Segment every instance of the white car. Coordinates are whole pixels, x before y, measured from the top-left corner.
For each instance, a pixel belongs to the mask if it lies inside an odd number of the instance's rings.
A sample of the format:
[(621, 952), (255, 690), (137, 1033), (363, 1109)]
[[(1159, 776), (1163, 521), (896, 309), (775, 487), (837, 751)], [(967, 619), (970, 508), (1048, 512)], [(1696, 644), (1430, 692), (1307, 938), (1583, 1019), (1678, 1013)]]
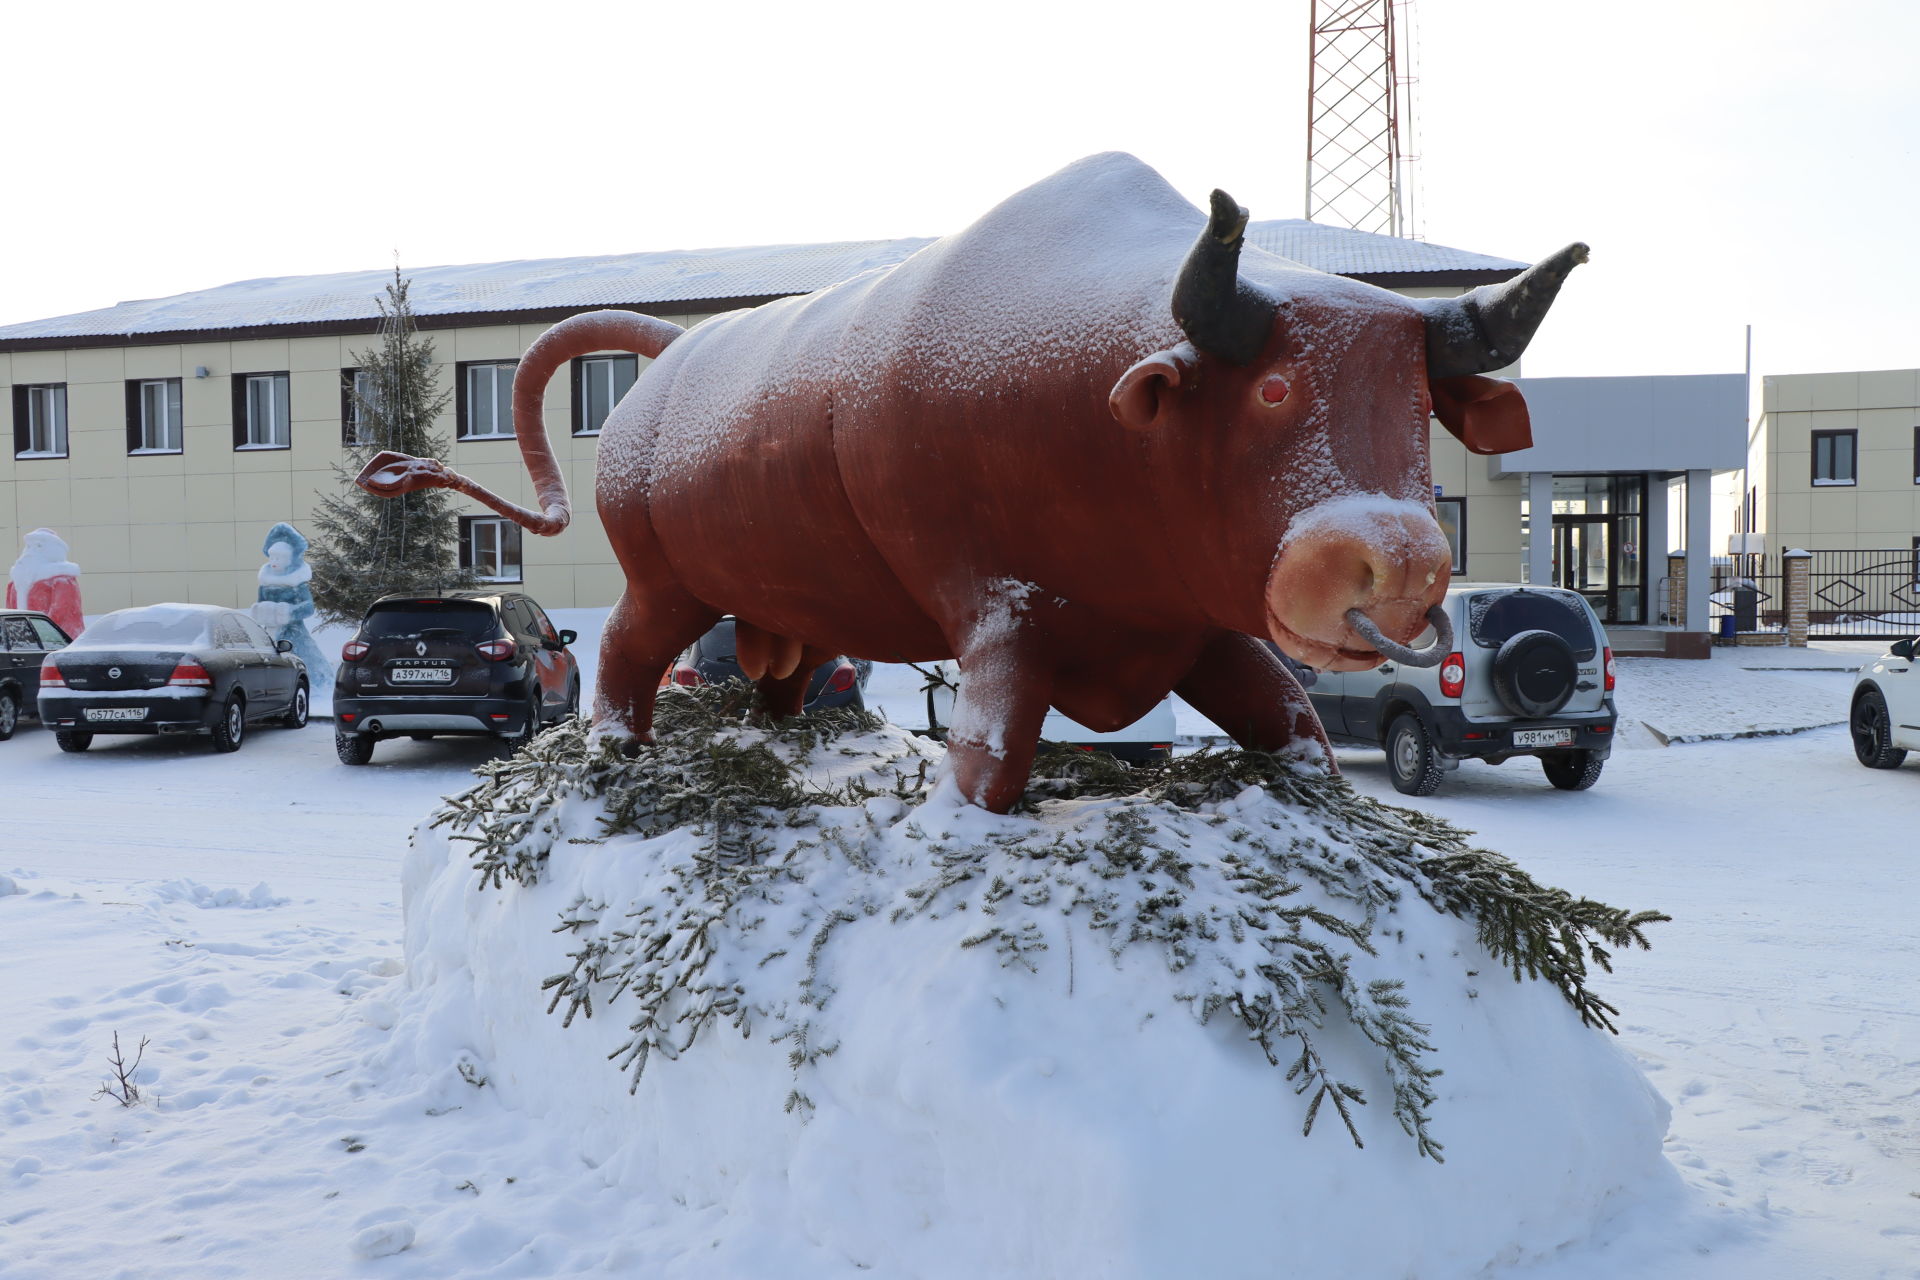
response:
[[(1041, 741), (1100, 751), (1135, 764), (1167, 759), (1172, 753), (1176, 727), (1171, 695), (1162, 699), (1141, 719), (1119, 730), (1106, 733), (1097, 732), (1050, 708), (1040, 730)], [(935, 671), (943, 682), (928, 690), (929, 712), (935, 729), (952, 723), (955, 696), (962, 678), (958, 664), (950, 660), (936, 664)]]
[[(1331, 739), (1386, 748), (1391, 783), (1405, 795), (1431, 795), (1464, 758), (1498, 764), (1516, 756), (1537, 757), (1549, 782), (1558, 790), (1583, 791), (1597, 782), (1612, 746), (1616, 719), (1613, 656), (1600, 621), (1581, 594), (1567, 590), (1511, 584), (1474, 583), (1450, 586), (1443, 605), (1454, 639), (1427, 667), (1390, 660), (1367, 672), (1320, 673), (1307, 692)], [(1440, 643), (1431, 626), (1411, 647), (1420, 651)]]
[(1920, 672), (1915, 671), (1915, 651), (1920, 639), (1911, 637), (1893, 642), (1887, 653), (1864, 665), (1857, 675), (1852, 697), (1849, 723), (1857, 759), (1866, 767), (1887, 769), (1899, 767), (1909, 750), (1920, 750)]

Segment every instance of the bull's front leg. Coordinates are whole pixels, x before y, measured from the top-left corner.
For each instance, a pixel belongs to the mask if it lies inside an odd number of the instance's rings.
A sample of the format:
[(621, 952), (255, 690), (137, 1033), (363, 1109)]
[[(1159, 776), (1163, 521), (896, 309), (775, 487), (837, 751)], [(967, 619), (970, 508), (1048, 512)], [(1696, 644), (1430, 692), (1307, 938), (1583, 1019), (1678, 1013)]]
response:
[(995, 813), (1006, 813), (1025, 791), (1051, 694), (1052, 668), (1021, 628), (1013, 627), (989, 641), (973, 645), (958, 656), (963, 672), (947, 744), (950, 775), (964, 799)]
[(1193, 667), (1174, 691), (1233, 738), (1243, 748), (1273, 752), (1317, 742), (1329, 772), (1338, 772), (1326, 733), (1301, 683), (1262, 641), (1237, 632), (1218, 632), (1206, 643)]

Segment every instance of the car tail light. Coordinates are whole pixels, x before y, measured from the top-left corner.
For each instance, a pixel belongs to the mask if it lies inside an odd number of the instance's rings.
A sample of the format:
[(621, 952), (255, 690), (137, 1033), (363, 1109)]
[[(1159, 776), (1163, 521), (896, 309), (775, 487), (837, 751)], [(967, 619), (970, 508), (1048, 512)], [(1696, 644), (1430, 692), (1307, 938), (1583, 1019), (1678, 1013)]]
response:
[(844, 663), (836, 669), (823, 689), (823, 693), (844, 693), (855, 685), (857, 670), (852, 663)]
[(477, 643), (476, 648), (488, 660), (497, 662), (509, 660), (514, 656), (517, 647), (511, 640), (498, 639)]
[(213, 682), (209, 673), (200, 663), (189, 661), (177, 663), (167, 682), (168, 686), (199, 687), (211, 687)]
[(1454, 652), (1447, 657), (1439, 673), (1440, 686), (1443, 696), (1450, 698), (1460, 698), (1463, 694), (1465, 681), (1464, 656), (1462, 652)]
[(1616, 683), (1616, 670), (1614, 656), (1609, 646), (1603, 649), (1604, 691), (1609, 692), (1614, 691)]
[(702, 685), (706, 682), (695, 667), (682, 663), (675, 666), (671, 672), (671, 680), (674, 684), (687, 687), (693, 687)]
[(357, 662), (365, 657), (370, 651), (370, 644), (360, 640), (351, 640), (344, 645), (341, 652), (341, 657), (344, 662)]
[(41, 667), (39, 683), (42, 688), (66, 688), (66, 681), (58, 666), (50, 660), (46, 660)]

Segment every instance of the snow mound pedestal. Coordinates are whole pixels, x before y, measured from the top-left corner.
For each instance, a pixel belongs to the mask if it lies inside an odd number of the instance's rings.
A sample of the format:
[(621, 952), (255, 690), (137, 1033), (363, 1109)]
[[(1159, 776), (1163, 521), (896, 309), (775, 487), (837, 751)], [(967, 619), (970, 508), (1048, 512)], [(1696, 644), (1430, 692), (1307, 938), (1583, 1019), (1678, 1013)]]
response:
[(951, 802), (937, 785), (941, 749), (876, 720), (847, 716), (770, 733), (719, 719), (710, 698), (663, 699), (660, 745), (633, 762), (577, 727), (555, 729), (416, 832), (404, 883), (410, 996), (395, 1031), (397, 1052), (422, 1074), (457, 1069), (547, 1125), (623, 1193), (659, 1204), (664, 1228), (685, 1230), (687, 1275), (845, 1275), (850, 1264), (890, 1276), (1067, 1277), (1465, 1275), (1582, 1246), (1612, 1217), (1679, 1187), (1660, 1150), (1668, 1108), (1599, 1025), (1613, 1011), (1585, 989), (1586, 964), (1652, 920), (1546, 889), (1433, 819), (1371, 803), (1312, 767), (1241, 753), (1199, 758), (1147, 776), (1081, 758), (1038, 768), (1026, 811), (1003, 817)]

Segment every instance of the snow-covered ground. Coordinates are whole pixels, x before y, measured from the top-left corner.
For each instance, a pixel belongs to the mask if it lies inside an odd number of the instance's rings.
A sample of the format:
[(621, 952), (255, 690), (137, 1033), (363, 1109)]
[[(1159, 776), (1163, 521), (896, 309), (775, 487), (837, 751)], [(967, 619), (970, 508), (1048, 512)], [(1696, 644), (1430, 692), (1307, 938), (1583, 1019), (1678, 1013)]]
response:
[[(459, 1073), (403, 1074), (388, 1057), (404, 984), (399, 874), (410, 830), (486, 753), (477, 742), (392, 743), (364, 770), (338, 766), (324, 722), (302, 731), (258, 730), (237, 755), (213, 756), (199, 740), (102, 738), (87, 755), (65, 756), (34, 726), (0, 749), (0, 955), (12, 980), (0, 987), (0, 1275), (12, 1280), (78, 1277), (780, 1275), (781, 1268), (714, 1270), (697, 1248), (702, 1229), (723, 1235), (716, 1206), (634, 1198), (620, 1170), (592, 1167), (575, 1138), (508, 1108)], [(1592, 792), (1555, 792), (1531, 762), (1463, 766), (1421, 807), (1471, 829), (1545, 881), (1624, 906), (1662, 908), (1675, 918), (1598, 986), (1623, 1011), (1621, 1042), (1674, 1107), (1667, 1151), (1705, 1210), (1619, 1221), (1590, 1246), (1507, 1270), (1528, 1280), (1920, 1277), (1920, 943), (1913, 925), (1920, 826), (1920, 760), (1886, 774), (1857, 766), (1841, 726), (1793, 734), (1662, 747), (1650, 732), (1629, 731)], [(1843, 706), (1850, 678), (1840, 670), (1747, 671), (1747, 657), (1702, 663), (1623, 662), (1622, 714), (1686, 734), (1766, 728), (1748, 710), (1794, 697), (1800, 719)], [(139, 1107), (98, 1096), (115, 1031), (129, 1054), (146, 1038)], [(1398, 804), (1378, 752), (1342, 751), (1342, 767), (1361, 791)], [(1394, 1213), (1356, 1186), (1349, 1230)]]

